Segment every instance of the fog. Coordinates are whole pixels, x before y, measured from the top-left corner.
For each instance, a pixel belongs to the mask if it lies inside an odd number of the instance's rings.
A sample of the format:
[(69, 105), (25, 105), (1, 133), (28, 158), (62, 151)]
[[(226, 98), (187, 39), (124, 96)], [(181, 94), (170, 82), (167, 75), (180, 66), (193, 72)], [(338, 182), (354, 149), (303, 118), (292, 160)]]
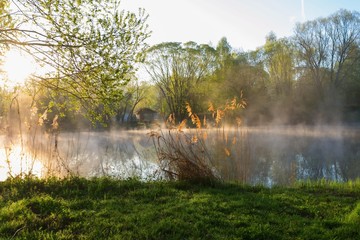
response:
[[(217, 128), (188, 129), (183, 132), (189, 136), (196, 135), (205, 146), (211, 161), (208, 163), (221, 179), (227, 181), (235, 181), (250, 184), (263, 184), (268, 186), (279, 185), (290, 185), (297, 181), (325, 179), (337, 181), (345, 181), (360, 178), (360, 127), (340, 124), (321, 124), (321, 121), (312, 125), (282, 125), (288, 117), (286, 111), (281, 112), (281, 108), (274, 108), (272, 114), (274, 118), (256, 126), (227, 127), (221, 125)], [(40, 124), (38, 115), (31, 115), (24, 105), (20, 105), (21, 121), (19, 119), (20, 115), (14, 109), (9, 114), (7, 123), (2, 126), (4, 130), (0, 136), (0, 181), (4, 180), (9, 177), (32, 175), (43, 178), (51, 176), (61, 177), (74, 176), (79, 176), (88, 178), (106, 176), (122, 179), (134, 177), (144, 180), (166, 179), (166, 175), (162, 172), (156, 151), (149, 133), (157, 129), (138, 129), (147, 126), (138, 124), (136, 130), (130, 130), (113, 128), (96, 130), (86, 130), (83, 126), (66, 131), (62, 122), (57, 130), (52, 128), (53, 117), (48, 116), (47, 124)], [(163, 125), (162, 132), (166, 135), (169, 130)], [(244, 121), (246, 125), (248, 116), (245, 111)], [(209, 118), (208, 122), (210, 127), (211, 122)]]
[[(203, 129), (207, 137), (203, 139), (207, 150), (211, 157), (212, 166), (222, 180), (233, 181), (251, 184), (278, 185), (289, 185), (300, 180), (312, 180), (325, 179), (337, 181), (345, 181), (360, 178), (360, 128), (339, 126), (325, 126), (317, 127), (301, 126), (291, 127), (252, 127)], [(161, 179), (165, 178), (159, 168), (157, 156), (148, 130), (120, 130), (96, 132), (79, 132), (75, 133), (65, 132), (57, 134), (42, 133), (35, 136), (23, 136), (23, 149), (17, 137), (2, 136), (0, 144), (3, 152), (1, 157), (9, 160), (0, 162), (0, 180), (4, 180), (6, 176), (13, 176), (22, 172), (26, 174), (30, 173), (39, 177), (54, 176), (62, 177), (69, 176), (95, 177), (106, 176), (124, 179), (131, 177), (136, 177), (145, 180)], [(192, 129), (184, 133), (190, 135), (195, 134), (197, 130)]]

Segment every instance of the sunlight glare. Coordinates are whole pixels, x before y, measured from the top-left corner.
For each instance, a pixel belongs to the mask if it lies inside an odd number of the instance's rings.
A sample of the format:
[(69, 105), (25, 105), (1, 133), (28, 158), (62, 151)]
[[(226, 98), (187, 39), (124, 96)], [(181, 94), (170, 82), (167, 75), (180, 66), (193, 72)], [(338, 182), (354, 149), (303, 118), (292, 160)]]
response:
[[(39, 160), (35, 159), (30, 156), (25, 154), (21, 151), (21, 147), (18, 145), (12, 148), (8, 154), (4, 148), (0, 148), (0, 181), (5, 181), (9, 176), (9, 171), (11, 171), (12, 176), (16, 176), (22, 173), (27, 174), (30, 172), (35, 176), (41, 178), (43, 169), (43, 164)], [(9, 159), (10, 165), (10, 170), (9, 165), (5, 159)]]
[(5, 54), (4, 59), (4, 63), (2, 68), (5, 72), (5, 76), (3, 76), (2, 84), (4, 84), (9, 87), (20, 86), (24, 84), (26, 80), (30, 77), (31, 74), (35, 72), (35, 64), (33, 60), (31, 60), (30, 56), (26, 56), (25, 53), (18, 51), (20, 50), (11, 49)]

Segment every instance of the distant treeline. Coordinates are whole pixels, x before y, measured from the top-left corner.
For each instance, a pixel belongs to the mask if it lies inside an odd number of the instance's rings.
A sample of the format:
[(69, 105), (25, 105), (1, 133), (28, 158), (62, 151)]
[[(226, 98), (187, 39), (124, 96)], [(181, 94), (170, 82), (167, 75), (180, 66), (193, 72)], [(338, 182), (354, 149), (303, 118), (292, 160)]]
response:
[(238, 113), (248, 125), (274, 123), (279, 124), (352, 123), (360, 121), (360, 13), (345, 10), (341, 10), (328, 17), (296, 24), (293, 36), (285, 38), (279, 38), (272, 32), (267, 35), (265, 44), (254, 51), (246, 52), (234, 49), (230, 46), (225, 37), (220, 40), (216, 47), (192, 42), (184, 43), (163, 43), (152, 47), (148, 50), (146, 67), (157, 92), (151, 96), (157, 96), (157, 101), (153, 101), (153, 107), (166, 115), (172, 113), (179, 119), (186, 118), (186, 101), (192, 106), (194, 112), (206, 113), (210, 102), (220, 105), (235, 97), (244, 98), (247, 103), (247, 107)]
[[(233, 48), (224, 36), (214, 47), (210, 44), (166, 42), (147, 48), (144, 41), (151, 33), (145, 28), (147, 17), (143, 10), (140, 15), (131, 14), (126, 18), (120, 13), (106, 20), (108, 24), (94, 25), (88, 21), (90, 31), (81, 31), (77, 28), (63, 29), (68, 35), (58, 35), (58, 28), (50, 28), (48, 35), (61, 36), (70, 43), (65, 44), (59, 40), (50, 44), (44, 39), (38, 43), (18, 42), (4, 38), (5, 48), (9, 45), (26, 46), (27, 51), (45, 64), (50, 62), (53, 68), (57, 70), (44, 77), (33, 78), (22, 92), (1, 90), (0, 115), (5, 119), (9, 112), (14, 117), (18, 116), (19, 108), (23, 108), (22, 117), (31, 116), (36, 112), (39, 119), (32, 120), (47, 124), (50, 128), (57, 124), (64, 129), (85, 128), (102, 128), (112, 126), (137, 126), (136, 112), (140, 109), (145, 108), (153, 110), (165, 120), (170, 114), (179, 122), (189, 117), (186, 107), (190, 105), (192, 112), (202, 117), (216, 117), (213, 109), (222, 110), (233, 101), (244, 103), (245, 108), (236, 108), (223, 122), (232, 123), (231, 119), (241, 119), (242, 124), (251, 125), (274, 124), (333, 124), (338, 123), (355, 124), (360, 122), (360, 13), (355, 11), (340, 10), (327, 17), (296, 24), (293, 35), (289, 37), (279, 38), (272, 31), (267, 35), (265, 44), (253, 51), (244, 51)], [(116, 20), (117, 28), (125, 31), (129, 27), (119, 16), (134, 24), (131, 19), (139, 19), (126, 39), (118, 29), (118, 36), (113, 36), (112, 21)], [(77, 8), (72, 8), (72, 1), (67, 1), (58, 6), (75, 12), (78, 16), (82, 16)], [(78, 24), (70, 15), (61, 15), (70, 26)], [(5, 37), (10, 37), (12, 22), (10, 17)], [(108, 8), (104, 5), (103, 10), (105, 15)], [(21, 101), (27, 101), (32, 104), (21, 104)], [(141, 69), (141, 73), (135, 74), (136, 69)], [(53, 7), (44, 4), (44, 9)], [(49, 21), (48, 26), (57, 22)], [(86, 41), (91, 35), (94, 39)], [(45, 49), (41, 53), (37, 48)], [(96, 28), (98, 35), (93, 34)], [(15, 102), (20, 101), (18, 108)], [(94, 19), (99, 15), (91, 15)], [(97, 11), (95, 5), (93, 11)], [(33, 3), (29, 2), (31, 8)]]

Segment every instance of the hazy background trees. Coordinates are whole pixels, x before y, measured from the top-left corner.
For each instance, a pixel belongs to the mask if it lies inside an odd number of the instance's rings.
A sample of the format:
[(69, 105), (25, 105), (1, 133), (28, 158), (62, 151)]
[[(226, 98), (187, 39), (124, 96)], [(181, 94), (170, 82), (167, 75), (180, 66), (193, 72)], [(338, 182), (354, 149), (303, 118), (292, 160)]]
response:
[[(254, 51), (246, 52), (232, 48), (225, 37), (221, 39), (215, 47), (205, 45), (210, 51), (194, 51), (201, 46), (205, 46), (193, 43), (189, 45), (178, 43), (164, 43), (153, 47), (149, 52), (147, 65), (151, 78), (158, 87), (163, 96), (167, 101), (167, 109), (156, 109), (167, 115), (174, 112), (181, 117), (185, 117), (185, 110), (184, 103), (188, 101), (196, 106), (197, 111), (205, 111), (207, 101), (222, 103), (228, 99), (242, 95), (246, 99), (248, 106), (243, 112), (244, 121), (248, 124), (293, 124), (338, 123), (342, 122), (351, 123), (360, 121), (360, 85), (359, 81), (360, 47), (360, 20), (359, 13), (345, 10), (341, 10), (327, 17), (296, 24), (294, 35), (286, 38), (277, 38), (276, 34), (272, 32), (267, 35), (265, 44)], [(189, 75), (195, 67), (200, 75)], [(191, 51), (190, 50), (187, 46), (192, 46)]]
[[(119, 125), (133, 121), (135, 112), (142, 107), (150, 107), (163, 115), (164, 119), (173, 113), (178, 121), (187, 117), (186, 104), (189, 103), (193, 112), (203, 115), (208, 114), (209, 102), (220, 105), (231, 99), (243, 97), (248, 105), (241, 113), (244, 123), (248, 125), (275, 124), (355, 123), (360, 121), (360, 12), (341, 10), (327, 17), (296, 24), (293, 36), (279, 38), (272, 32), (265, 37), (265, 44), (254, 51), (246, 52), (232, 47), (224, 36), (216, 45), (191, 42), (184, 43), (167, 42), (148, 47), (145, 42), (150, 33), (146, 24), (147, 16), (143, 9), (136, 14), (121, 11), (120, 1), (105, 0), (100, 3), (89, 0), (75, 1), (25, 0), (15, 2), (16, 6), (15, 12), (9, 12), (7, 1), (0, 2), (0, 56), (9, 46), (21, 48), (29, 53), (48, 70), (46, 75), (34, 76), (31, 82), (25, 87), (40, 115), (47, 110), (54, 116), (59, 114), (65, 124), (74, 127), (72, 123), (81, 120), (85, 125), (89, 125), (89, 121), (79, 116), (84, 115), (96, 122)], [(146, 68), (147, 75), (135, 74), (138, 67)], [(7, 92), (2, 92), (1, 103), (4, 107)]]
[(313, 83), (316, 93), (318, 97), (316, 107), (320, 114), (320, 120), (330, 121), (339, 120), (344, 104), (344, 95), (345, 97), (344, 86), (352, 81), (351, 77), (354, 71), (356, 71), (355, 65), (358, 64), (360, 55), (358, 50), (360, 41), (360, 16), (358, 12), (350, 12), (345, 10), (341, 10), (326, 18), (321, 18), (301, 24), (297, 24), (295, 29), (294, 42), (297, 47), (299, 66), (303, 68), (303, 74), (307, 74)]

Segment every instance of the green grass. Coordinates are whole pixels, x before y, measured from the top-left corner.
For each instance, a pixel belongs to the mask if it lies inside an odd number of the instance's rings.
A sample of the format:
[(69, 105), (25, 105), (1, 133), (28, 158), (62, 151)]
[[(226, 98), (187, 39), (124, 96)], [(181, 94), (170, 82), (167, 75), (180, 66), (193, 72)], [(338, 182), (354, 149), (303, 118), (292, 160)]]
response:
[(271, 189), (259, 186), (253, 187), (229, 183), (225, 184), (219, 183), (211, 186), (191, 184), (184, 182), (142, 182), (135, 180), (114, 180), (105, 178), (88, 180), (77, 178), (60, 180), (53, 179), (43, 180), (10, 180), (0, 183), (0, 239), (327, 239), (360, 239), (360, 182), (353, 182), (338, 184), (325, 182), (307, 183), (300, 183), (293, 187), (275, 187)]

